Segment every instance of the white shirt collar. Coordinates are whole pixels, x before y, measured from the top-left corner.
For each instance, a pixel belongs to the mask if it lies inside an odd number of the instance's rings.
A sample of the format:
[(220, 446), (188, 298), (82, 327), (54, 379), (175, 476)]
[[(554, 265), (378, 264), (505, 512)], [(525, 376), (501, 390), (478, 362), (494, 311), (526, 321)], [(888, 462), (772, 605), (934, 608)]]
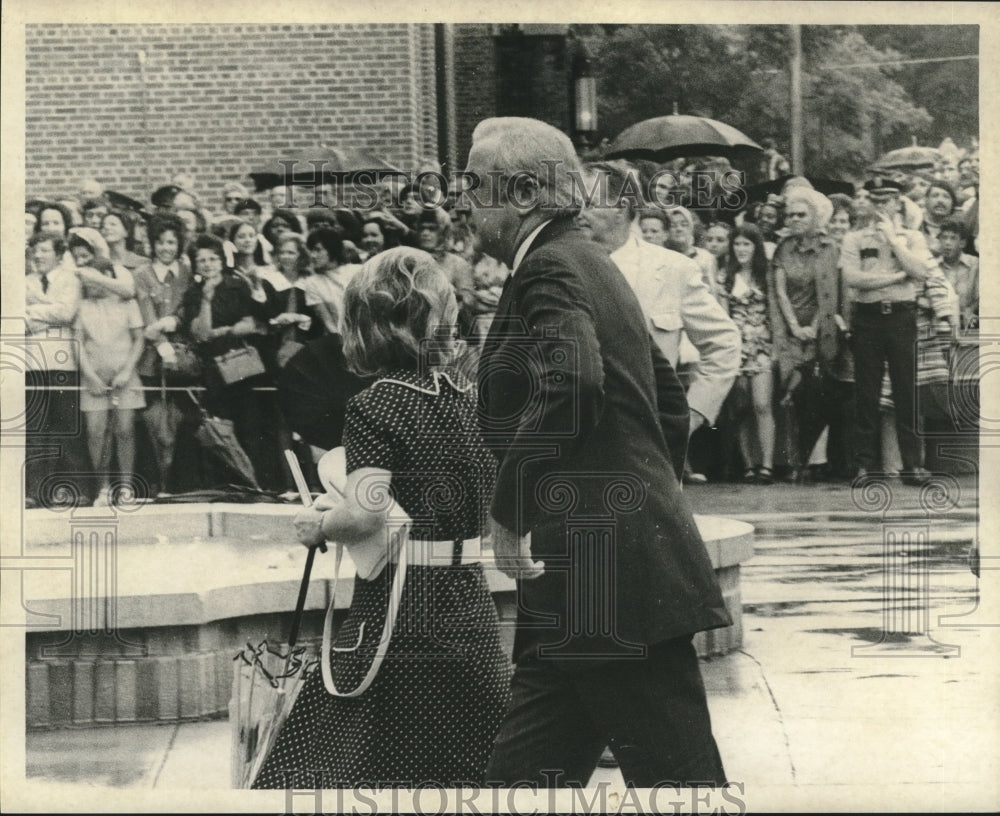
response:
[(517, 249), (511, 269), (511, 276), (513, 276), (524, 258), (533, 242), (540, 232), (553, 220), (551, 219), (545, 221), (533, 230)]
[(180, 262), (176, 260), (169, 265), (165, 265), (154, 259), (152, 263), (152, 269), (157, 279), (161, 284), (165, 283), (168, 272), (173, 272), (175, 278), (180, 274)]

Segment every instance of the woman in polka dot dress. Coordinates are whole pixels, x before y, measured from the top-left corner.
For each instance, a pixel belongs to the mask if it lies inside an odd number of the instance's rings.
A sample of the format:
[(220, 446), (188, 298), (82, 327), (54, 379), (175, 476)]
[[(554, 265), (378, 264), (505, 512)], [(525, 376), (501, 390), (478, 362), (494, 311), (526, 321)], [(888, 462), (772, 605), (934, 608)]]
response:
[[(379, 530), (385, 518), (361, 506), (377, 485), (386, 486), (412, 520), (411, 535), (446, 546), (450, 560), (435, 566), (409, 561), (399, 614), (386, 656), (371, 686), (355, 699), (329, 695), (318, 668), (311, 673), (276, 744), (254, 782), (253, 788), (325, 788), (358, 785), (482, 784), (492, 745), (509, 702), (510, 661), (501, 648), (496, 610), (474, 549), (485, 523), (495, 481), (495, 461), (479, 437), (474, 408), (475, 389), (468, 381), (433, 364), (446, 361), (454, 344), (446, 328), (454, 325), (458, 310), (451, 285), (430, 255), (407, 247), (382, 252), (361, 268), (345, 292), (344, 352), (353, 370), (381, 378), (348, 403), (344, 437), (348, 476), (346, 500), (335, 505), (322, 499), (296, 516), (298, 540), (309, 547), (321, 541), (363, 539)], [(396, 565), (390, 564), (371, 582), (356, 578), (350, 613), (336, 636), (331, 670), (340, 693), (355, 689), (367, 673), (382, 633)]]

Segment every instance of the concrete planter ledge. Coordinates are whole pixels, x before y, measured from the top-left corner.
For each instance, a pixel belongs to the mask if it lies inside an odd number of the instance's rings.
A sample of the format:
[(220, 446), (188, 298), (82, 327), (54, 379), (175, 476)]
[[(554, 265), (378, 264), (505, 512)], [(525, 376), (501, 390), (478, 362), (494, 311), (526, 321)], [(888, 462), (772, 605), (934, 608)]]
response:
[[(25, 513), (22, 579), (30, 727), (223, 716), (230, 686), (232, 657), (246, 641), (280, 640), (286, 632), (308, 552), (293, 539), (290, 520), (299, 508), (294, 505), (193, 504), (189, 505), (150, 505), (119, 513), (103, 508), (83, 508), (70, 511), (30, 510)], [(724, 654), (742, 645), (742, 608), (739, 583), (739, 564), (753, 556), (753, 528), (744, 522), (726, 518), (696, 516), (734, 625), (696, 635), (695, 646), (701, 656)], [(332, 589), (335, 559), (332, 551), (316, 556), (301, 637), (313, 648)], [(489, 552), (481, 558), (502, 622), (511, 623), (517, 615), (513, 581), (495, 569)], [(349, 557), (344, 559), (336, 601), (341, 617), (352, 601), (355, 570)], [(504, 639), (513, 638), (510, 625), (502, 627)]]

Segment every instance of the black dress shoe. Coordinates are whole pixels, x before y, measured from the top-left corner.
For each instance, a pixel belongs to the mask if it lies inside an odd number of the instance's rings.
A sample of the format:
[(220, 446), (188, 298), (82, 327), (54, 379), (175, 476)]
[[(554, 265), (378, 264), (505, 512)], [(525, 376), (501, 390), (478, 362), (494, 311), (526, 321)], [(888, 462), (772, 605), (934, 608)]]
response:
[(903, 484), (913, 486), (921, 486), (932, 480), (932, 474), (924, 468), (915, 468), (914, 470), (901, 472), (901, 477)]

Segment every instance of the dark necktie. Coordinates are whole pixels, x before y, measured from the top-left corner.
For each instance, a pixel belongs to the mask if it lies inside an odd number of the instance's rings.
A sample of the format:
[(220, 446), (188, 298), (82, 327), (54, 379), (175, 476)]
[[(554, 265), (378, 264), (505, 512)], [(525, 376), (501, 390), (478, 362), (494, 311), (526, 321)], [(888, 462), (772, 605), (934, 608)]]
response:
[(49, 280), (46, 274), (43, 273), (40, 277), (41, 286), (43, 293), (47, 293), (49, 285)]

